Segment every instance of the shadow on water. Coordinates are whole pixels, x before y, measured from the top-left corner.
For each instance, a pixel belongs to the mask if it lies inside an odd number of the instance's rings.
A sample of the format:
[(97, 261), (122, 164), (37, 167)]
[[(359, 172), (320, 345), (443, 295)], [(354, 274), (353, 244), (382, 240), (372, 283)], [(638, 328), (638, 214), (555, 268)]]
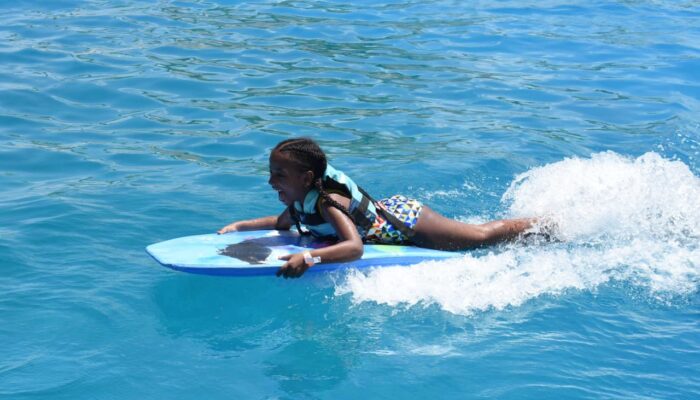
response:
[[(291, 398), (306, 398), (322, 391), (331, 391), (346, 384), (355, 373), (360, 373), (369, 359), (380, 368), (403, 368), (405, 363), (435, 361), (448, 357), (464, 358), (464, 348), (486, 352), (477, 357), (497, 357), (506, 348), (497, 343), (502, 331), (511, 331), (512, 320), (529, 319), (528, 314), (539, 311), (521, 308), (517, 319), (512, 311), (495, 316), (489, 313), (476, 317), (457, 316), (439, 311), (434, 307), (391, 307), (368, 303), (352, 305), (349, 296), (335, 296), (335, 279), (344, 279), (339, 275), (326, 274), (289, 281), (269, 277), (229, 278), (175, 274), (157, 283), (152, 290), (159, 328), (163, 335), (182, 343), (193, 342), (200, 344), (189, 359), (208, 359), (228, 360), (237, 366), (245, 365), (246, 374), (263, 377), (277, 387), (283, 396)], [(409, 378), (412, 382), (431, 381), (431, 375), (426, 370), (426, 376)], [(186, 345), (180, 351), (190, 351)], [(470, 362), (468, 356), (463, 362)]]
[[(466, 350), (470, 354), (480, 351), (479, 357), (498, 357), (510, 347), (497, 344), (504, 332), (512, 332), (511, 326), (541, 309), (520, 308), (520, 312), (490, 313), (475, 317), (457, 316), (439, 311), (434, 307), (390, 307), (367, 303), (352, 305), (349, 296), (334, 296), (336, 275), (326, 274), (289, 281), (267, 277), (245, 278), (228, 278), (175, 274), (171, 278), (160, 281), (152, 289), (161, 334), (182, 343), (195, 342), (207, 349), (202, 352), (199, 346), (189, 358), (195, 360), (205, 358), (228, 360), (237, 366), (245, 365), (246, 374), (263, 377), (277, 387), (283, 396), (291, 398), (307, 398), (322, 391), (331, 391), (347, 384), (354, 385), (349, 379), (371, 362), (379, 369), (404, 368), (407, 363), (443, 360), (456, 357), (469, 364), (472, 357), (461, 353)], [(410, 382), (434, 381), (429, 371), (425, 371), (426, 375), (407, 378)], [(180, 351), (189, 351), (186, 345)], [(242, 375), (233, 379), (245, 379)]]
[(236, 364), (245, 363), (251, 374), (264, 376), (278, 385), (283, 392), (296, 398), (304, 394), (330, 389), (347, 379), (348, 372), (357, 363), (363, 347), (364, 327), (349, 329), (346, 315), (348, 304), (333, 300), (328, 278), (317, 277), (294, 281), (277, 280), (270, 277), (242, 278), (218, 278), (178, 274), (155, 284), (152, 294), (158, 313), (159, 328), (164, 335), (177, 340), (186, 339), (202, 344), (208, 350), (192, 357), (230, 360)]

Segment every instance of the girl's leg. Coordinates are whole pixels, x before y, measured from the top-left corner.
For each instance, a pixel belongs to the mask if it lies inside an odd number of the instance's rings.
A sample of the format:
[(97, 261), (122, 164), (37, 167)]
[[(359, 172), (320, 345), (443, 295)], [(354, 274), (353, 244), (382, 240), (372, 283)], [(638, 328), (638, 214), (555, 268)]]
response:
[(515, 238), (533, 225), (536, 220), (530, 218), (493, 221), (478, 225), (462, 223), (445, 217), (432, 210), (424, 204), (419, 218), (414, 228), (415, 234), (412, 240), (417, 246), (442, 250), (463, 250), (510, 240)]

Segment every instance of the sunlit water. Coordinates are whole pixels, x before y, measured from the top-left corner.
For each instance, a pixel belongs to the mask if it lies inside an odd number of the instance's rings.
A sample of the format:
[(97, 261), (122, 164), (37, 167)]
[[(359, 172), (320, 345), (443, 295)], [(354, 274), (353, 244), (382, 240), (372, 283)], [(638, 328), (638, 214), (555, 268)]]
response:
[[(700, 34), (700, 4), (692, 1), (583, 2), (543, 1), (300, 2), (6, 1), (0, 10), (0, 398), (258, 398), (262, 399), (451, 398), (696, 398), (700, 392)], [(267, 184), (267, 152), (280, 140), (302, 134), (318, 139), (334, 163), (377, 197), (400, 193), (416, 197), (447, 216), (474, 223), (500, 217), (541, 216), (555, 224), (558, 241), (517, 243), (465, 253), (459, 260), (306, 276), (298, 280), (193, 276), (161, 268), (142, 250), (150, 243), (185, 235), (212, 232), (232, 220), (277, 213), (283, 208)]]

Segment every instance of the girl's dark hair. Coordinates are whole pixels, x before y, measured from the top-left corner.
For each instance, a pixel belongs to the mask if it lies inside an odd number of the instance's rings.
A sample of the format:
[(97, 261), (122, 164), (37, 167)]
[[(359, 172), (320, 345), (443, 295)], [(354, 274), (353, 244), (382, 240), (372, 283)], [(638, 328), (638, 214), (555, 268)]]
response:
[(284, 154), (288, 159), (296, 164), (300, 171), (312, 171), (314, 175), (313, 181), (315, 187), (325, 202), (338, 209), (347, 216), (354, 222), (355, 221), (348, 209), (330, 197), (323, 187), (323, 179), (328, 164), (326, 156), (324, 152), (316, 142), (309, 138), (304, 137), (300, 138), (288, 139), (279, 143), (272, 151)]

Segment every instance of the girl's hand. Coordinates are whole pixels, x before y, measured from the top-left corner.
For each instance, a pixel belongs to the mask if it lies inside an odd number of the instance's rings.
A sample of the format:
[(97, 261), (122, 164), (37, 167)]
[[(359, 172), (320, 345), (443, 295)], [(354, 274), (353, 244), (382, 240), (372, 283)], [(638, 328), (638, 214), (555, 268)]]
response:
[(217, 231), (218, 234), (225, 234), (225, 233), (237, 231), (238, 229), (237, 224), (238, 226), (238, 222), (234, 222), (224, 227)]
[(302, 253), (296, 253), (294, 254), (289, 254), (284, 256), (280, 256), (279, 259), (287, 261), (276, 273), (277, 278), (278, 277), (283, 275), (285, 279), (290, 278), (297, 278), (303, 275), (306, 270), (310, 267), (305, 261)]

